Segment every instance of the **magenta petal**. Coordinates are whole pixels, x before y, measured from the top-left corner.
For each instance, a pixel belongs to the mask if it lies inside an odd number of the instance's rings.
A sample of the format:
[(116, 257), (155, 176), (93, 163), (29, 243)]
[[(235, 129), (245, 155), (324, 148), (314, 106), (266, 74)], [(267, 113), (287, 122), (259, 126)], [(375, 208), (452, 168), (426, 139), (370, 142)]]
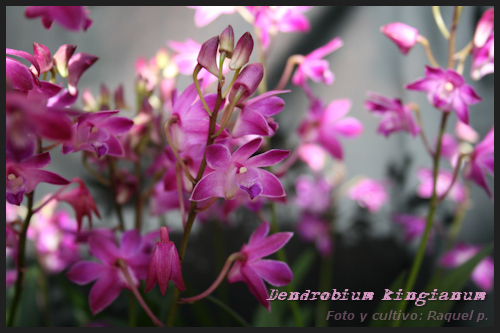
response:
[(241, 137), (245, 135), (249, 135), (253, 134), (255, 135), (266, 136), (270, 135), (269, 128), (268, 124), (264, 116), (257, 112), (250, 110), (242, 110), (234, 125), (232, 133), (232, 138), (237, 138)]
[(77, 90), (76, 87), (79, 80), (81, 76), (94, 62), (98, 60), (98, 57), (90, 54), (84, 53), (80, 53), (72, 55), (68, 62), (68, 75), (67, 80), (69, 87), (70, 93), (75, 94)]
[(252, 200), (261, 194), (263, 190), (262, 185), (258, 182), (249, 187), (246, 187), (240, 184), (238, 184), (238, 187), (248, 193), (248, 194)]
[(47, 72), (53, 67), (53, 60), (49, 50), (45, 45), (34, 42), (33, 45), (34, 56), (36, 59), (40, 67), (40, 71), (39, 74)]
[(206, 161), (209, 167), (215, 170), (220, 169), (228, 169), (231, 162), (231, 154), (228, 148), (221, 144), (214, 144), (206, 147)]
[(469, 110), (467, 104), (459, 97), (461, 96), (456, 96), (453, 100), (453, 108), (456, 112), (458, 119), (462, 122), (466, 124), (469, 124)]
[(115, 137), (114, 136), (110, 136), (108, 140), (104, 143), (106, 144), (108, 149), (106, 153), (111, 156), (121, 157), (124, 156), (124, 152), (123, 147), (119, 140)]
[(120, 249), (123, 256), (127, 257), (135, 254), (138, 250), (142, 239), (140, 233), (135, 229), (127, 231), (122, 235)]
[(69, 181), (58, 175), (52, 172), (43, 170), (35, 169), (29, 169), (24, 171), (24, 173), (27, 179), (26, 188), (26, 193), (30, 193), (37, 185), (38, 183), (43, 182), (58, 185), (64, 185), (69, 184)]
[(247, 262), (251, 262), (256, 260), (267, 256), (275, 252), (281, 248), (289, 241), (293, 234), (292, 232), (279, 232), (271, 235), (261, 240), (248, 245), (245, 250), (248, 254)]
[(466, 85), (461, 86), (460, 89), (460, 95), (463, 99), (466, 104), (474, 104), (478, 103), (482, 100), (481, 98), (471, 86), (464, 84)]
[(264, 259), (260, 259), (251, 263), (252, 268), (267, 282), (274, 286), (284, 286), (288, 284), (292, 281), (293, 277), (293, 273), (289, 267), (285, 262), (273, 260)]
[(257, 242), (258, 242), (266, 237), (269, 232), (270, 228), (270, 226), (268, 222), (264, 221), (259, 226), (251, 235), (249, 239), (248, 246), (253, 246), (251, 245)]
[(245, 164), (246, 166), (261, 167), (266, 167), (277, 164), (282, 161), (290, 155), (290, 151), (273, 149), (266, 152), (252, 157), (248, 159), (248, 160)]
[(320, 131), (320, 134), (318, 140), (321, 145), (334, 157), (340, 160), (344, 159), (343, 158), (343, 151), (341, 146), (334, 134), (330, 131), (324, 130), (326, 131)]
[(427, 78), (423, 78), (413, 82), (406, 85), (405, 84), (405, 89), (411, 90), (422, 91), (430, 91), (434, 89), (436, 85), (435, 81), (431, 80)]
[(120, 252), (118, 248), (114, 242), (104, 237), (94, 236), (89, 239), (89, 245), (90, 253), (104, 263), (108, 265), (114, 265), (117, 259), (121, 257)]
[(257, 151), (261, 144), (263, 139), (261, 138), (257, 138), (247, 143), (239, 148), (233, 153), (232, 157), (232, 161), (244, 164), (247, 159)]
[(176, 248), (174, 243), (172, 242), (171, 241), (172, 246), (170, 247), (169, 252), (168, 254), (171, 262), (171, 275), (170, 277), (173, 282), (177, 288), (181, 291), (184, 291), (186, 288), (183, 280), (180, 262), (179, 256)]
[(242, 265), (241, 272), (245, 279), (244, 281), (247, 285), (250, 291), (265, 308), (270, 312), (271, 310), (270, 303), (268, 299), (269, 297), (266, 287), (263, 281), (260, 277), (250, 265)]
[(330, 126), (332, 125), (341, 118), (345, 116), (349, 111), (351, 107), (352, 103), (349, 99), (338, 99), (340, 100), (335, 100), (329, 103), (327, 107), (323, 116), (321, 127)]
[(6, 54), (8, 54), (20, 57), (30, 62), (35, 68), (37, 72), (36, 74), (38, 77), (41, 73), (39, 64), (35, 57), (27, 52), (24, 51), (7, 48), (6, 49)]
[(23, 64), (17, 60), (6, 57), (6, 75), (7, 81), (10, 86), (15, 89), (22, 90), (29, 90), (33, 89), (33, 78), (32, 74), (28, 68)]
[(99, 277), (101, 273), (105, 271), (106, 266), (100, 263), (89, 261), (80, 261), (75, 264), (70, 268), (66, 274), (69, 280), (77, 284), (82, 285), (87, 284)]
[(156, 266), (156, 274), (160, 290), (163, 296), (165, 295), (170, 278), (171, 274), (171, 258), (169, 257), (170, 249), (175, 245), (171, 242), (159, 242), (156, 247), (155, 252), (154, 258)]
[(99, 127), (104, 128), (105, 128), (110, 135), (119, 135), (128, 132), (133, 125), (134, 123), (132, 120), (124, 117), (111, 117), (99, 123)]
[(195, 84), (193, 83), (185, 89), (182, 93), (176, 100), (173, 106), (172, 115), (176, 114), (182, 119), (185, 115), (188, 110), (198, 96)]
[(363, 130), (363, 126), (360, 121), (352, 117), (347, 117), (338, 121), (335, 125), (335, 129), (341, 134), (349, 138), (352, 138), (356, 137), (361, 134)]
[(333, 39), (325, 45), (315, 50), (309, 54), (307, 56), (308, 59), (318, 59), (322, 58), (338, 49), (339, 48), (343, 46), (343, 41), (338, 37), (336, 37)]
[(50, 158), (49, 152), (44, 152), (46, 153), (41, 153), (33, 156), (22, 162), (23, 167), (26, 168), (42, 168), (50, 164), (51, 159)]
[(90, 291), (89, 298), (89, 303), (91, 310), (94, 315), (101, 311), (111, 304), (119, 295), (122, 289), (124, 288), (123, 283), (119, 283), (119, 278), (117, 270), (119, 268), (110, 268), (101, 275), (99, 279), (95, 282)]
[(265, 170), (259, 169), (260, 174), (259, 181), (263, 187), (263, 192), (260, 194), (263, 196), (276, 198), (283, 197), (286, 195), (283, 187), (281, 183), (277, 177), (273, 174)]
[(194, 201), (201, 201), (213, 197), (225, 197), (225, 185), (227, 174), (223, 171), (215, 171), (203, 177), (200, 181), (195, 187), (189, 200)]
[(282, 99), (273, 95), (290, 92), (290, 90), (272, 90), (274, 91), (269, 91), (260, 95), (249, 100), (245, 104), (245, 108), (249, 108), (258, 112), (265, 116), (271, 116), (276, 114), (282, 110), (284, 103)]

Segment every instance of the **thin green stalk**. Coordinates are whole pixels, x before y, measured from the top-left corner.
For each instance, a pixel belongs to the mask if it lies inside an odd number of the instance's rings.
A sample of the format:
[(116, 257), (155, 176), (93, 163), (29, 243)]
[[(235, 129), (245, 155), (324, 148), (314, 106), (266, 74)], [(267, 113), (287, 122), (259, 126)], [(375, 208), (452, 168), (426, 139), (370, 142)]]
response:
[(7, 327), (12, 327), (14, 323), (16, 313), (19, 303), (22, 292), (24, 277), (26, 271), (25, 262), (25, 257), (26, 239), (27, 231), (33, 212), (32, 208), (33, 206), (34, 189), (32, 192), (26, 195), (28, 199), (27, 207), (28, 209), (27, 215), (23, 224), (20, 234), (18, 245), (17, 273), (17, 279), (15, 285), (15, 294), (12, 302), (8, 320), (7, 321)]
[[(442, 117), (436, 151), (434, 155), (433, 168), (433, 191), (430, 203), (429, 211), (426, 222), (426, 227), (418, 248), (417, 254), (413, 262), (409, 276), (404, 289), (407, 293), (413, 291), (414, 286), (423, 260), (425, 253), (425, 251), (433, 223), (435, 213), (438, 203), (438, 198), (436, 188), (442, 142), (442, 138), (444, 133), (446, 122), (449, 112), (445, 112)], [(405, 299), (400, 302), (399, 310), (404, 313), (408, 304), (408, 300)], [(393, 323), (393, 327), (400, 327), (401, 319)]]
[(244, 320), (241, 316), (229, 307), (224, 303), (218, 299), (210, 295), (206, 297), (206, 298), (224, 310), (236, 320), (241, 326), (246, 327), (250, 327), (250, 324)]

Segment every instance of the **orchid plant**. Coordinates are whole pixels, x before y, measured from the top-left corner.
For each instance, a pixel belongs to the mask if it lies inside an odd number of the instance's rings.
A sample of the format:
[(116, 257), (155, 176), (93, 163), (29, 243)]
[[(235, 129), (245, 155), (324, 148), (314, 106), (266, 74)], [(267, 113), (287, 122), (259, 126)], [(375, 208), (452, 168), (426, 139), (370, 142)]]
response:
[[(8, 263), (5, 280), (11, 296), (7, 306), (7, 326), (17, 326), (31, 265), (39, 265), (40, 280), (47, 282), (47, 276), (62, 276), (66, 284), (86, 285), (93, 283), (85, 297), (91, 318), (97, 318), (126, 294), (130, 295), (129, 325), (137, 325), (137, 303), (148, 317), (145, 325), (168, 326), (182, 324), (186, 308), (196, 309), (204, 298), (214, 303), (236, 324), (248, 326), (248, 322), (231, 307), (227, 296), (228, 284), (239, 283), (264, 311), (271, 313), (278, 302), (270, 302), (266, 283), (291, 293), (312, 266), (309, 251), (290, 261), (284, 251), (293, 242), (313, 243), (321, 261), (318, 290), (331, 291), (335, 253), (340, 197), (354, 201), (353, 205), (367, 214), (383, 214), (391, 195), (391, 180), (356, 175), (348, 180), (344, 157), (355, 152), (344, 149), (342, 141), (359, 138), (365, 128), (359, 119), (348, 115), (354, 103), (348, 98), (324, 100), (315, 93), (315, 84), (331, 86), (336, 78), (326, 57), (345, 45), (339, 36), (306, 55), (290, 55), (276, 88), (268, 90), (267, 58), (278, 33), (309, 32), (308, 6), (238, 6), (212, 7), (196, 6), (194, 14), (195, 26), (204, 27), (221, 15), (239, 15), (255, 29), (236, 38), (231, 24), (201, 44), (190, 38), (183, 42), (171, 40), (152, 59), (137, 58), (135, 69), (136, 111), (132, 118), (122, 111), (131, 108), (125, 101), (122, 85), (112, 95), (104, 83), (97, 98), (78, 82), (99, 58), (85, 52), (75, 53), (76, 45), (65, 44), (54, 50), (34, 41), (32, 53), (6, 47), (6, 244)], [(463, 217), (470, 204), (470, 187), (476, 183), (494, 200), (486, 175), (494, 175), (494, 128), (480, 141), (470, 124), (469, 107), (482, 101), (463, 75), (465, 58), (472, 56), (471, 78), (476, 81), (493, 72), (493, 7), (479, 19), (473, 40), (460, 51), (454, 51), (461, 6), (455, 8), (450, 32), (440, 18), (439, 8), (432, 9), (437, 23), (450, 45), (446, 68), (440, 67), (426, 38), (415, 28), (400, 22), (386, 24), (381, 30), (406, 56), (418, 42), (424, 46), (431, 65), (422, 65), (424, 77), (403, 86), (410, 91), (425, 92), (431, 106), (442, 113), (441, 125), (434, 146), (427, 140), (418, 104), (368, 91), (365, 109), (381, 119), (376, 132), (389, 139), (394, 133), (403, 132), (414, 138), (420, 137), (433, 165), (421, 167), (415, 176), (420, 182), (415, 194), (430, 204), (426, 217), (397, 210), (390, 216), (406, 241), (419, 243), (411, 269), (397, 286), (413, 292), (426, 251), (433, 251), (435, 238), (445, 242), (429, 286), (440, 288), (455, 271), (465, 272), (485, 292), (493, 288), (493, 259), (488, 256), (490, 248), (460, 243), (457, 238)], [(239, 250), (228, 255), (216, 250), (215, 281), (204, 275), (210, 286), (202, 292), (189, 271), (192, 230), (212, 222), (219, 228), (237, 224), (237, 211), (245, 211), (253, 222), (248, 242), (238, 244)], [(54, 22), (64, 29), (77, 33), (92, 29), (91, 11), (83, 6), (29, 6), (24, 11), (26, 19), (40, 19), (48, 34)], [(276, 119), (290, 107), (284, 103), (291, 90), (304, 96), (308, 105), (296, 130), (294, 147), (277, 147), (272, 137), (282, 132)], [(44, 168), (51, 164), (50, 153), (59, 148), (63, 158), (78, 154), (93, 183), (74, 175), (70, 180)], [(315, 320), (304, 313), (302, 302), (286, 301), (293, 325), (327, 325), (328, 302), (317, 302)], [(457, 209), (450, 227), (436, 220), (436, 209), (447, 198)], [(277, 213), (277, 204), (298, 211), (293, 233)], [(34, 197), (39, 183), (55, 185), (56, 190), (40, 199)], [(105, 207), (95, 195), (97, 185), (110, 195), (112, 209)], [(101, 213), (106, 210), (116, 215), (118, 224), (112, 226)], [(455, 135), (445, 132), (446, 123), (456, 115)], [(192, 80), (183, 91), (177, 83), (182, 74)], [(134, 205), (133, 223), (129, 226), (125, 209)], [(220, 250), (227, 241), (220, 235), (213, 236)], [(207, 249), (198, 260), (207, 260), (214, 255)], [(407, 311), (408, 301), (400, 301), (397, 310)], [(448, 160), (451, 171), (440, 167), (441, 159)], [(31, 262), (31, 241), (38, 264)], [(249, 63), (256, 46), (258, 62)], [(160, 219), (153, 227), (148, 222), (154, 216)], [(388, 323), (398, 327), (402, 321), (394, 320)], [(181, 231), (169, 220), (174, 216)]]

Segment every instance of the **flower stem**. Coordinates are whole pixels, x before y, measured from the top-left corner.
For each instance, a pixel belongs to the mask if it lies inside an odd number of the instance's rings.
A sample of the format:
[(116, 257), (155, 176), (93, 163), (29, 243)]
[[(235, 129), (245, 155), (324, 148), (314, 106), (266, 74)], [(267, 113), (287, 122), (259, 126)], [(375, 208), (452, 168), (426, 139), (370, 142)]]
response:
[(462, 6), (455, 6), (454, 9), (453, 20), (451, 28), (450, 36), (449, 41), (449, 48), (448, 63), (447, 67), (449, 68), (453, 68), (454, 62), (454, 58), (456, 38), (456, 32), (458, 21), (460, 17)]
[(409, 103), (408, 106), (415, 112), (416, 118), (417, 121), (420, 128), (420, 136), (425, 147), (430, 156), (432, 157), (434, 156), (434, 152), (430, 146), (428, 142), (427, 138), (423, 129), (423, 126), (420, 112), (419, 107), (417, 104), (413, 103)]
[(28, 201), (27, 205), (28, 211), (20, 232), (18, 247), (17, 270), (17, 277), (15, 285), (15, 294), (12, 302), (8, 320), (7, 323), (7, 327), (12, 327), (14, 323), (17, 308), (19, 304), (20, 298), (22, 292), (23, 282), (26, 269), (25, 264), (25, 255), (26, 241), (27, 231), (32, 215), (34, 214), (32, 209), (33, 203), (34, 189), (30, 194), (26, 194)]
[(244, 260), (245, 256), (243, 253), (237, 252), (229, 256), (224, 265), (221, 271), (216, 279), (213, 283), (207, 290), (200, 294), (192, 297), (179, 299), (179, 303), (192, 303), (196, 301), (204, 298), (211, 294), (219, 285), (222, 282), (233, 262), (237, 260)]
[(423, 45), (426, 52), (426, 54), (432, 66), (437, 67), (439, 67), (439, 65), (435, 59), (432, 53), (429, 42), (428, 41), (424, 36), (418, 35), (417, 38), (417, 42)]
[(180, 156), (173, 142), (169, 129), (170, 125), (178, 121), (177, 117), (176, 116), (169, 118), (165, 123), (163, 129), (164, 129), (164, 133), (169, 144), (176, 158), (178, 163), (180, 166), (184, 171), (188, 179), (194, 184), (196, 183), (195, 179), (193, 178), (183, 160)]
[(250, 327), (249, 323), (248, 323), (237, 313), (221, 301), (218, 299), (210, 295), (209, 294), (206, 298), (223, 309), (235, 319), (241, 326), (246, 327)]
[[(446, 122), (449, 112), (444, 112), (442, 116), (436, 151), (433, 158), (433, 191), (430, 203), (429, 213), (427, 217), (425, 230), (419, 245), (416, 256), (413, 262), (407, 282), (404, 289), (407, 292), (411, 292), (413, 289), (424, 257), (426, 248), (434, 218), (435, 213), (438, 203), (438, 198), (436, 189), (440, 155), (442, 140), (445, 128)], [(404, 313), (406, 309), (408, 301), (405, 299), (400, 302), (399, 310)], [(393, 327), (400, 327), (401, 319), (393, 323)]]
[(288, 58), (288, 59), (284, 70), (279, 82), (275, 88), (274, 90), (281, 90), (286, 86), (294, 68), (294, 66), (299, 64), (303, 61), (304, 57), (303, 55), (293, 55)]
[(212, 116), (212, 113), (205, 100), (201, 91), (198, 80), (197, 75), (202, 68), (198, 63), (193, 73), (193, 80), (199, 96), (205, 109), (210, 117)]
[(450, 35), (450, 34), (447, 29), (443, 19), (441, 15), (439, 6), (432, 6), (432, 12), (437, 25), (443, 36), (447, 39), (449, 39)]
[(164, 325), (153, 313), (149, 308), (144, 300), (140, 294), (129, 273), (128, 269), (126, 265), (122, 259), (118, 259), (117, 263), (118, 263), (130, 287), (132, 292), (137, 299), (139, 303), (147, 314), (150, 317), (154, 324), (160, 327), (164, 327)]

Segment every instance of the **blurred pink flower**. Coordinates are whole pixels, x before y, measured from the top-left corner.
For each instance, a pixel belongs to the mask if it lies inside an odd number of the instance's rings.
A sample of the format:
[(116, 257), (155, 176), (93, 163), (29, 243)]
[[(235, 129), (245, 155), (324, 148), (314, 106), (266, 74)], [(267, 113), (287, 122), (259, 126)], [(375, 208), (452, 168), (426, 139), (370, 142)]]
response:
[(41, 16), (42, 23), (46, 29), (50, 29), (51, 25), (55, 21), (64, 28), (75, 32), (86, 31), (91, 25), (93, 21), (88, 16), (90, 12), (85, 6), (28, 6), (25, 11), (25, 16), (28, 18), (36, 18)]
[(494, 176), (494, 125), (481, 142), (476, 145), (469, 157), (469, 159), (466, 163), (464, 170), (464, 177), (473, 180), (476, 184), (485, 189), (489, 197), (493, 200), (493, 195), (486, 181), (485, 173), (488, 173)]
[(203, 27), (215, 20), (219, 15), (224, 14), (231, 14), (236, 12), (236, 6), (186, 6), (189, 8), (196, 9), (195, 16), (195, 25), (198, 27)]
[(295, 202), (300, 209), (317, 214), (321, 214), (327, 211), (332, 203), (332, 186), (323, 178), (315, 178), (305, 175), (301, 175), (296, 179), (295, 183), (296, 195)]
[(386, 188), (387, 184), (383, 181), (377, 181), (369, 178), (365, 178), (360, 180), (355, 184), (348, 190), (348, 197), (352, 200), (357, 201), (360, 206), (366, 208), (372, 213), (378, 212), (384, 203), (386, 203), (388, 199), (388, 196)]
[(394, 22), (383, 26), (380, 28), (381, 32), (393, 41), (397, 46), (402, 54), (406, 55), (412, 47), (416, 44), (418, 37), (418, 30), (410, 26), (400, 22)]
[(317, 249), (321, 256), (326, 257), (332, 254), (333, 248), (333, 241), (328, 221), (309, 213), (305, 213), (301, 215), (300, 220), (297, 226), (297, 231), (303, 240), (310, 242), (314, 242)]
[[(419, 197), (426, 198), (431, 198), (433, 190), (433, 173), (432, 169), (428, 168), (421, 168), (417, 173), (417, 177), (421, 183), (417, 189), (417, 193)], [(453, 173), (449, 171), (445, 170), (439, 170), (437, 178), (436, 189), (436, 193), (438, 197), (443, 196), (450, 186), (453, 180)], [(467, 198), (465, 189), (463, 185), (457, 180), (456, 180), (448, 194), (448, 198), (456, 202), (461, 202)]]
[(472, 80), (478, 80), (487, 74), (494, 73), (494, 8), (490, 8), (484, 12), (477, 25), (473, 41), (474, 41), (472, 53), (471, 76)]
[[(469, 260), (481, 250), (481, 246), (474, 246), (462, 243), (458, 243), (454, 248), (443, 254), (439, 262), (440, 266), (447, 268), (455, 268), (460, 266)], [(494, 262), (492, 256), (486, 256), (475, 268), (471, 274), (471, 280), (482, 290), (488, 292), (493, 289), (494, 279)]]

